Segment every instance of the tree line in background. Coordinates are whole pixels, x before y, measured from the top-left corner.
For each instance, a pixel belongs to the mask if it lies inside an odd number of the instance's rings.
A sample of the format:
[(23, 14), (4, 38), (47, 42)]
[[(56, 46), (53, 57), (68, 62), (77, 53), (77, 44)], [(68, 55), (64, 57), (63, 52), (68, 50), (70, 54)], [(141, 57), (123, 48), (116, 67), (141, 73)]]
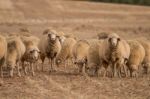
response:
[(118, 3), (122, 3), (131, 4), (144, 5), (150, 5), (150, 0), (89, 0), (92, 1), (98, 1), (105, 2)]

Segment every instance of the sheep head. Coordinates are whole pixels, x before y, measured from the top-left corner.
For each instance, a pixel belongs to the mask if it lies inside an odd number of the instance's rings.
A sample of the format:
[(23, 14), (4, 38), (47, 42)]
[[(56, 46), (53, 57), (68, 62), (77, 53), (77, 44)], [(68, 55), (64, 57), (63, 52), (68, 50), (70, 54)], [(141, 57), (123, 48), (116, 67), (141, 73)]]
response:
[(85, 72), (90, 76), (92, 76), (96, 75), (98, 69), (96, 64), (88, 64), (85, 68)]
[(66, 37), (64, 36), (57, 36), (61, 44), (65, 41)]
[(41, 53), (39, 49), (29, 49), (26, 53), (28, 60), (33, 61), (37, 61), (39, 58), (40, 53)]
[(113, 33), (114, 34), (110, 34), (108, 37), (108, 41), (111, 47), (116, 47), (121, 39), (118, 35)]

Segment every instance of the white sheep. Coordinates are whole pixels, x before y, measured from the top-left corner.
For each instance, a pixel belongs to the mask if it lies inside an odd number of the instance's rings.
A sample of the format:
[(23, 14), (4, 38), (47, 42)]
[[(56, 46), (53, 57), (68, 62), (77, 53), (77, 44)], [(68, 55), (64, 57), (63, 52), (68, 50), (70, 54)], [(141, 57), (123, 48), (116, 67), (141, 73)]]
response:
[(112, 76), (116, 77), (118, 72), (118, 76), (121, 77), (121, 68), (123, 68), (126, 76), (127, 74), (126, 68), (125, 64), (128, 59), (130, 55), (130, 48), (127, 42), (119, 37), (117, 34), (113, 33), (111, 34), (109, 34), (107, 38), (103, 40), (103, 42), (100, 46), (99, 50), (100, 60), (106, 65), (104, 65), (107, 72), (107, 68), (110, 66), (111, 66), (113, 75)]
[(87, 56), (89, 47), (89, 43), (85, 40), (80, 40), (74, 45), (73, 49), (74, 63), (75, 64), (79, 67), (79, 72), (84, 72), (82, 71), (83, 69), (82, 70), (83, 67), (83, 66), (87, 64)]
[(129, 40), (128, 42), (130, 46), (131, 52), (129, 59), (127, 63), (127, 65), (130, 71), (130, 76), (133, 77), (137, 77), (138, 75), (138, 71), (144, 59), (145, 55), (145, 49), (144, 48), (138, 41), (134, 40)]
[(18, 76), (21, 76), (19, 69), (20, 68), (19, 65), (21, 59), (25, 52), (25, 46), (20, 38), (21, 37), (14, 36), (13, 37), (7, 38), (7, 44), (8, 42), (7, 49), (7, 53), (6, 64), (8, 68), (9, 66), (10, 70), (10, 76), (13, 77), (13, 71), (16, 66), (17, 68)]
[(7, 52), (7, 42), (5, 38), (5, 36), (4, 38), (1, 34), (0, 37), (0, 76), (3, 77), (3, 69), (2, 69), (5, 64), (6, 60)]
[(55, 66), (55, 59), (56, 57), (59, 53), (61, 49), (61, 45), (59, 39), (57, 35), (57, 32), (54, 30), (47, 29), (47, 31), (46, 29), (43, 33), (43, 37), (42, 35), (39, 45), (39, 48), (41, 52), (42, 67), (42, 71), (43, 70), (43, 66), (45, 58), (46, 57), (50, 59), (51, 61), (50, 73), (51, 71), (55, 71), (53, 67), (54, 64)]
[(72, 50), (73, 52), (73, 47), (76, 43), (76, 40), (73, 38), (66, 38), (63, 44), (62, 43), (62, 48), (60, 52), (56, 58), (56, 62), (57, 66), (58, 66), (63, 63), (65, 63), (65, 68), (66, 66), (66, 60), (68, 60), (68, 61), (72, 59), (73, 57), (73, 55)]
[(23, 64), (23, 68), (26, 75), (27, 74), (26, 67), (24, 64), (24, 62), (29, 62), (32, 74), (33, 76), (34, 74), (34, 66), (37, 61), (38, 61), (40, 53), (40, 51), (38, 47), (39, 42), (39, 38), (38, 38), (34, 36), (28, 36), (30, 37), (26, 36), (22, 36), (21, 38), (24, 44), (25, 44), (26, 50), (24, 55), (23, 56), (21, 60)]

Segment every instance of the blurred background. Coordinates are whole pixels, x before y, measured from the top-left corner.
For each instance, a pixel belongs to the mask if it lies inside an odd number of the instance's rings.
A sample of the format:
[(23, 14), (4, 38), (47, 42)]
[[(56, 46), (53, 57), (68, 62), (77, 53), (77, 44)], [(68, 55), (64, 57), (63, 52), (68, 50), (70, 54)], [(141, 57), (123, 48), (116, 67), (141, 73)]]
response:
[(89, 0), (92, 1), (96, 1), (103, 2), (116, 3), (129, 4), (143, 5), (150, 5), (150, 0)]
[[(0, 32), (8, 33), (13, 32), (18, 32), (20, 27), (21, 28), (29, 28), (29, 30), (35, 34), (41, 35), (45, 28), (51, 27), (56, 30), (58, 31), (62, 31), (68, 33), (73, 33), (77, 35), (81, 38), (90, 38), (100, 32), (114, 32), (118, 33), (122, 36), (129, 38), (142, 36), (149, 37), (150, 39), (150, 8), (149, 6), (143, 6), (144, 3), (144, 5), (148, 5), (150, 2), (150, 0), (0, 0)], [(132, 4), (137, 4), (136, 5), (132, 5), (130, 4)], [(129, 4), (124, 4), (124, 3), (128, 3)], [(137, 5), (138, 4), (140, 4), (142, 5)]]

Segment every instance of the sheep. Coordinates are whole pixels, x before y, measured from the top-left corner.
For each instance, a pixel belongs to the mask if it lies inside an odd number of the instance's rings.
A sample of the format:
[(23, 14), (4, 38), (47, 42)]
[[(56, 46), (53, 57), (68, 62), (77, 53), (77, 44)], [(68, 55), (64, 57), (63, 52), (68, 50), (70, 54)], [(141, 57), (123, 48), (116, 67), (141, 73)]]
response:
[(23, 65), (24, 73), (27, 74), (26, 67), (24, 64), (24, 62), (29, 62), (30, 64), (32, 74), (34, 77), (34, 69), (33, 65), (38, 61), (39, 57), (40, 51), (38, 47), (39, 42), (39, 38), (38, 38), (34, 36), (26, 37), (28, 36), (22, 36), (21, 38), (23, 42), (25, 45), (26, 49), (25, 53), (22, 58), (21, 60)]
[(77, 39), (76, 35), (75, 35), (71, 33), (67, 33), (69, 34), (64, 34), (64, 37), (69, 38), (74, 38), (76, 41)]
[(29, 33), (30, 32), (28, 28), (20, 28), (19, 31), (21, 32), (25, 32)]
[(150, 66), (150, 41), (146, 40), (139, 40), (137, 41), (141, 43), (140, 44), (144, 47), (145, 51), (145, 57), (142, 63), (144, 69), (144, 73), (148, 74)]
[(144, 59), (145, 55), (145, 49), (144, 48), (138, 41), (134, 40), (128, 40), (128, 44), (130, 45), (131, 53), (129, 59), (127, 63), (127, 65), (130, 71), (130, 76), (133, 77), (137, 77), (138, 75), (138, 71), (140, 67), (140, 66), (142, 63)]
[(89, 46), (87, 56), (87, 64), (85, 68), (86, 73), (90, 76), (94, 76), (97, 72), (98, 74), (98, 69), (100, 68), (101, 64), (100, 58), (99, 55), (99, 47), (102, 42), (103, 41), (99, 40), (95, 39), (97, 40), (93, 39), (91, 40), (86, 40), (89, 42)]
[(62, 46), (62, 44), (66, 38), (65, 35), (65, 33), (63, 32), (58, 32), (57, 35), (61, 44)]
[(105, 32), (100, 32), (102, 33), (98, 33), (97, 36), (99, 40), (101, 39), (105, 39), (109, 37), (107, 36), (111, 33)]
[(82, 70), (83, 66), (87, 64), (87, 55), (89, 47), (89, 43), (85, 40), (80, 40), (74, 45), (73, 49), (74, 63), (74, 64), (78, 65), (79, 69), (79, 73), (84, 72)]
[(43, 33), (43, 37), (42, 35), (40, 42), (39, 43), (39, 48), (41, 52), (41, 55), (40, 55), (42, 62), (42, 72), (43, 70), (43, 66), (45, 58), (46, 57), (50, 59), (51, 61), (51, 67), (49, 71), (49, 72), (56, 71), (53, 69), (53, 65), (55, 65), (55, 60), (56, 56), (60, 53), (61, 48), (61, 44), (57, 35), (57, 32), (54, 30), (47, 29), (47, 31), (46, 29)]
[(112, 76), (115, 77), (117, 76), (117, 72), (119, 77), (121, 77), (121, 68), (124, 68), (125, 75), (127, 75), (125, 64), (129, 57), (130, 53), (130, 48), (127, 42), (119, 37), (117, 34), (113, 33), (112, 33), (110, 34), (109, 34), (107, 38), (102, 40), (102, 44), (101, 42), (99, 49), (99, 54), (100, 60), (102, 65), (104, 65), (106, 72), (109, 66), (110, 67), (111, 65), (112, 71)]
[(73, 54), (72, 50), (73, 52), (73, 47), (76, 43), (76, 40), (73, 38), (66, 38), (63, 44), (62, 43), (62, 48), (60, 52), (56, 58), (56, 62), (57, 66), (58, 66), (64, 62), (65, 64), (65, 69), (66, 67), (66, 60), (72, 59), (73, 58)]
[(10, 77), (13, 77), (13, 70), (16, 66), (17, 68), (18, 77), (19, 76), (21, 76), (19, 69), (19, 64), (21, 59), (25, 52), (25, 46), (20, 38), (21, 37), (14, 36), (12, 37), (7, 38), (7, 44), (8, 42), (7, 47), (7, 51), (6, 64), (7, 66), (10, 70)]
[(0, 76), (3, 77), (3, 69), (2, 69), (5, 64), (6, 60), (7, 52), (7, 42), (4, 36), (0, 35)]

